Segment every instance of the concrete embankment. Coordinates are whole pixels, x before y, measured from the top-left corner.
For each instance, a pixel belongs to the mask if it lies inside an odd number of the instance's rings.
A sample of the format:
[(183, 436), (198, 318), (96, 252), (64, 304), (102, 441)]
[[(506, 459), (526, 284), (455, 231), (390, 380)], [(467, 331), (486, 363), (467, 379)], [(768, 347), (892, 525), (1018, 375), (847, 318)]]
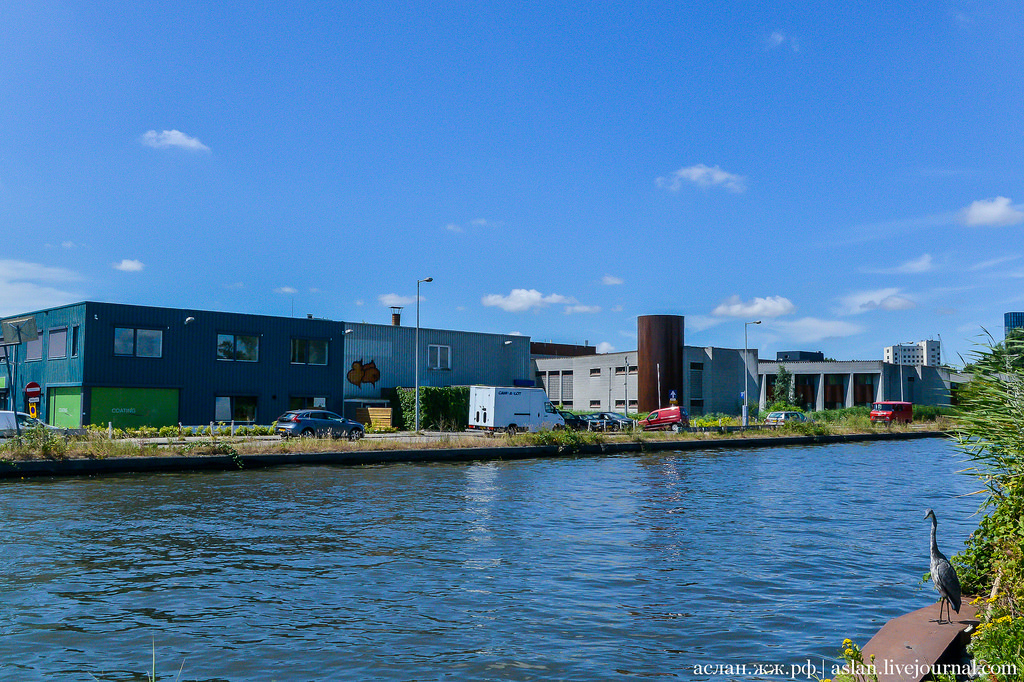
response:
[(812, 436), (794, 436), (727, 438), (720, 439), (610, 442), (570, 449), (554, 446), (478, 447), (368, 450), (309, 453), (274, 453), (230, 455), (175, 455), (144, 457), (122, 457), (101, 459), (75, 458), (56, 460), (0, 460), (0, 478), (14, 478), (212, 470), (239, 470), (294, 465), (371, 465), (401, 463), (432, 463), (567, 457), (584, 457), (632, 453), (675, 452), (748, 448), (768, 448), (822, 444), (945, 437), (945, 433), (937, 431), (914, 431)]

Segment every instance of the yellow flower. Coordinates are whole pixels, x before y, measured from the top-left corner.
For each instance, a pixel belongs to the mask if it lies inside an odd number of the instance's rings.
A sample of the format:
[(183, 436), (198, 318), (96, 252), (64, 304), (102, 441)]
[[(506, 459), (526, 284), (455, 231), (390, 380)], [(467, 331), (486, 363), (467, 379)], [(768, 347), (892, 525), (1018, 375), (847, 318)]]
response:
[(853, 643), (851, 639), (848, 638), (843, 640), (843, 644), (844, 648), (847, 648)]
[(998, 600), (998, 595), (986, 599), (987, 603), (993, 603)]
[(844, 656), (848, 658), (853, 656), (854, 651), (850, 648), (846, 648), (844, 652)]

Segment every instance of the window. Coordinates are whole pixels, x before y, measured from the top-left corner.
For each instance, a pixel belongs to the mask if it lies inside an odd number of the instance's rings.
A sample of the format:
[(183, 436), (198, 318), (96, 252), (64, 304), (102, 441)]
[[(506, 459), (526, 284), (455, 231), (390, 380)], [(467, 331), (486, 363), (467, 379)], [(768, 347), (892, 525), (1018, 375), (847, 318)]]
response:
[(114, 328), (114, 355), (153, 358), (162, 358), (162, 331), (150, 329), (122, 328)]
[(301, 339), (293, 338), (291, 341), (291, 364), (298, 364), (323, 365), (328, 365), (328, 341), (325, 339)]
[(616, 366), (615, 369), (615, 374), (618, 375), (624, 375), (626, 372), (626, 366)]
[(216, 396), (215, 401), (215, 421), (255, 422), (256, 414), (257, 398), (253, 396)]
[(621, 409), (625, 407), (625, 401), (622, 399), (616, 399), (614, 402), (614, 406), (616, 410)]
[(51, 329), (48, 333), (47, 360), (50, 360), (67, 358), (67, 328)]
[(591, 368), (590, 371), (590, 376), (593, 377), (597, 377), (601, 375), (601, 369), (599, 368)]
[(42, 359), (42, 337), (41, 335), (34, 340), (26, 342), (26, 361), (34, 361)]
[(600, 409), (601, 405), (601, 401), (598, 399), (594, 400), (590, 400), (589, 404), (591, 409)]
[(72, 327), (71, 346), (71, 357), (77, 357), (79, 354), (79, 346), (80, 326), (76, 325)]
[(441, 370), (451, 370), (451, 350), (449, 346), (433, 345), (428, 345), (427, 364), (428, 369)]
[(294, 410), (316, 408), (324, 409), (326, 406), (326, 397), (293, 396), (289, 398), (289, 410)]
[(246, 362), (258, 362), (259, 350), (259, 337), (254, 335), (218, 334), (217, 339), (217, 359), (222, 360)]

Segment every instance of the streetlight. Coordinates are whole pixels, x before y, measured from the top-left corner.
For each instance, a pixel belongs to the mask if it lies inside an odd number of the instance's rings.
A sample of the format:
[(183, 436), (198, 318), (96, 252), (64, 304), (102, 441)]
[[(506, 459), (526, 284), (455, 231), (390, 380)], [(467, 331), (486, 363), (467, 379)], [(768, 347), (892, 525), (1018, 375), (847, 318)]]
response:
[(419, 363), (419, 340), (420, 318), (420, 284), (424, 282), (433, 282), (433, 277), (417, 280), (416, 311), (415, 357), (415, 432), (418, 434), (420, 430), (420, 407), (419, 384), (419, 373), (418, 369)]
[(748, 359), (747, 329), (748, 325), (753, 324), (760, 325), (761, 321), (744, 322), (744, 401), (742, 413), (742, 424), (744, 427), (749, 426), (748, 388), (749, 371), (748, 367), (749, 357)]
[[(343, 377), (341, 383), (341, 417), (346, 417), (344, 404), (345, 396), (345, 385), (346, 377)], [(342, 336), (342, 371), (345, 371), (344, 365), (345, 349), (345, 338), (348, 334), (353, 333), (354, 329), (344, 329)]]

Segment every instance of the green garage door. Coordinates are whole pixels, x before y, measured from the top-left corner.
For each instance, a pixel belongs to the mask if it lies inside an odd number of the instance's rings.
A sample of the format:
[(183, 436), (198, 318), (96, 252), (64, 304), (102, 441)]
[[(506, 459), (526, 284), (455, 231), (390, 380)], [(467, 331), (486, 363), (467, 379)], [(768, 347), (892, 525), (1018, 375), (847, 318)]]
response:
[(81, 428), (82, 389), (78, 387), (53, 387), (47, 389), (47, 405), (46, 422), (56, 427), (75, 429)]
[(174, 426), (178, 424), (179, 389), (102, 388), (91, 388), (90, 423), (105, 426), (108, 422), (119, 428), (134, 428), (142, 426)]

